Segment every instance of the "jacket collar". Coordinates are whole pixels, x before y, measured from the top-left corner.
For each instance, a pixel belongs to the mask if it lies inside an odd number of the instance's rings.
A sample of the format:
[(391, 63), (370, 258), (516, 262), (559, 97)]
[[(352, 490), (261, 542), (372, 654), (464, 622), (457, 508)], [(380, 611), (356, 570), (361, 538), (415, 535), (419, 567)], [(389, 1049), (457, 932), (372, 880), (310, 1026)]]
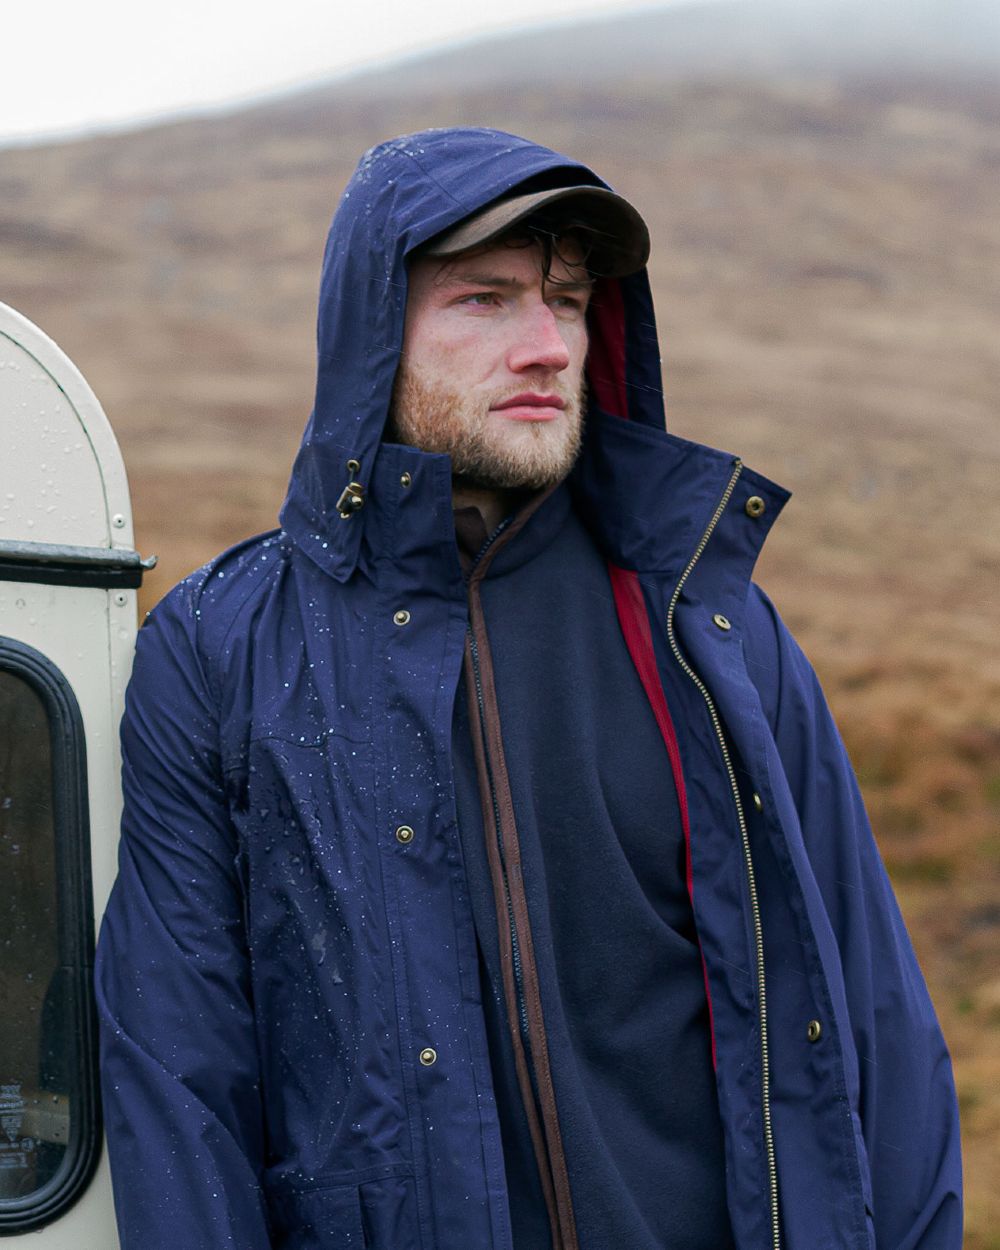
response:
[[(728, 453), (591, 409), (582, 453), (566, 486), (550, 493), (510, 550), (498, 554), (497, 574), (528, 559), (557, 533), (570, 506), (574, 506), (607, 559), (619, 567), (675, 581), (691, 561), (737, 469), (738, 482), (699, 562), (699, 583), (721, 580), (720, 594), (742, 598), (766, 536), (790, 496), (788, 491), (744, 465)], [(379, 561), (411, 565), (425, 580), (462, 579), (453, 520), (449, 457), (387, 443), (380, 449), (361, 511), (338, 524), (358, 529), (360, 571), (371, 577)]]
[(706, 567), (725, 565), (727, 579), (748, 582), (763, 542), (791, 493), (740, 463), (735, 456), (638, 423), (610, 416), (592, 407), (583, 451), (570, 481), (577, 507), (608, 559), (620, 567), (677, 579), (692, 559), (736, 471), (740, 468), (737, 484), (701, 560)]

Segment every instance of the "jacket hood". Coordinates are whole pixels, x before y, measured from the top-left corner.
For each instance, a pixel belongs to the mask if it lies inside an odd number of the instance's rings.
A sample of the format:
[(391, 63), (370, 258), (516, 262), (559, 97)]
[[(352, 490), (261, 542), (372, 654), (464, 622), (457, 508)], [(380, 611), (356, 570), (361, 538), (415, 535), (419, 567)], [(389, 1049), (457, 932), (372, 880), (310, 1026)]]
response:
[[(386, 420), (403, 336), (407, 288), (407, 258), (418, 246), (495, 200), (510, 194), (579, 184), (608, 185), (584, 165), (523, 138), (483, 127), (422, 131), (377, 145), (363, 156), (342, 197), (330, 227), (322, 268), (318, 315), (318, 364), (315, 402), (293, 470), (280, 522), (292, 538), (315, 562), (339, 580), (347, 580), (356, 565), (369, 507), (344, 520), (336, 505), (349, 482), (371, 483)], [(592, 405), (664, 429), (657, 343), (648, 281), (644, 270), (627, 278), (601, 281), (593, 299), (588, 375)]]

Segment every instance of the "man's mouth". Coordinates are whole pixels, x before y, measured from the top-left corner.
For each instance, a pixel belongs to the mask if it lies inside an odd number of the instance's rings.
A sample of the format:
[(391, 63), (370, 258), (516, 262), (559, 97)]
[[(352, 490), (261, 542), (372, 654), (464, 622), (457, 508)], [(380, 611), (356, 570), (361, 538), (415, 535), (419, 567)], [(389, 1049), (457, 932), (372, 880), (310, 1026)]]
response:
[(503, 413), (506, 419), (537, 422), (554, 420), (566, 408), (566, 400), (557, 394), (526, 392), (491, 406), (491, 411)]

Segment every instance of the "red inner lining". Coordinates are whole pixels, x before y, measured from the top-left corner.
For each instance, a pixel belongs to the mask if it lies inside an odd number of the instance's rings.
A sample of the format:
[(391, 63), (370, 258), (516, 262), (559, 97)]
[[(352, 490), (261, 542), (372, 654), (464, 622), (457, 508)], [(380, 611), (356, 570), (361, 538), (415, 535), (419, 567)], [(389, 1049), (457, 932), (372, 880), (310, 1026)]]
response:
[(602, 410), (610, 414), (628, 418), (629, 414), (626, 388), (624, 303), (619, 282), (614, 279), (601, 279), (596, 285), (590, 305), (590, 342), (588, 352), (588, 380)]

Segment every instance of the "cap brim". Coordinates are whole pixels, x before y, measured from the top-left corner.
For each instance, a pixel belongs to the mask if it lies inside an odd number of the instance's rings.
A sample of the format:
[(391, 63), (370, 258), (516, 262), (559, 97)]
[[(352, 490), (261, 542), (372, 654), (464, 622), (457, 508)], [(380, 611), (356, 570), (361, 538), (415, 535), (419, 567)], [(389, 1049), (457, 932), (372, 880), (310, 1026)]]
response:
[(572, 229), (575, 224), (593, 233), (594, 243), (587, 261), (588, 267), (601, 276), (621, 277), (642, 269), (648, 260), (650, 246), (648, 229), (640, 214), (626, 199), (607, 189), (590, 186), (574, 186), (510, 197), (492, 205), (431, 240), (422, 250), (425, 255), (449, 257), (488, 243), (529, 217), (559, 203), (559, 210), (551, 214), (554, 229)]

